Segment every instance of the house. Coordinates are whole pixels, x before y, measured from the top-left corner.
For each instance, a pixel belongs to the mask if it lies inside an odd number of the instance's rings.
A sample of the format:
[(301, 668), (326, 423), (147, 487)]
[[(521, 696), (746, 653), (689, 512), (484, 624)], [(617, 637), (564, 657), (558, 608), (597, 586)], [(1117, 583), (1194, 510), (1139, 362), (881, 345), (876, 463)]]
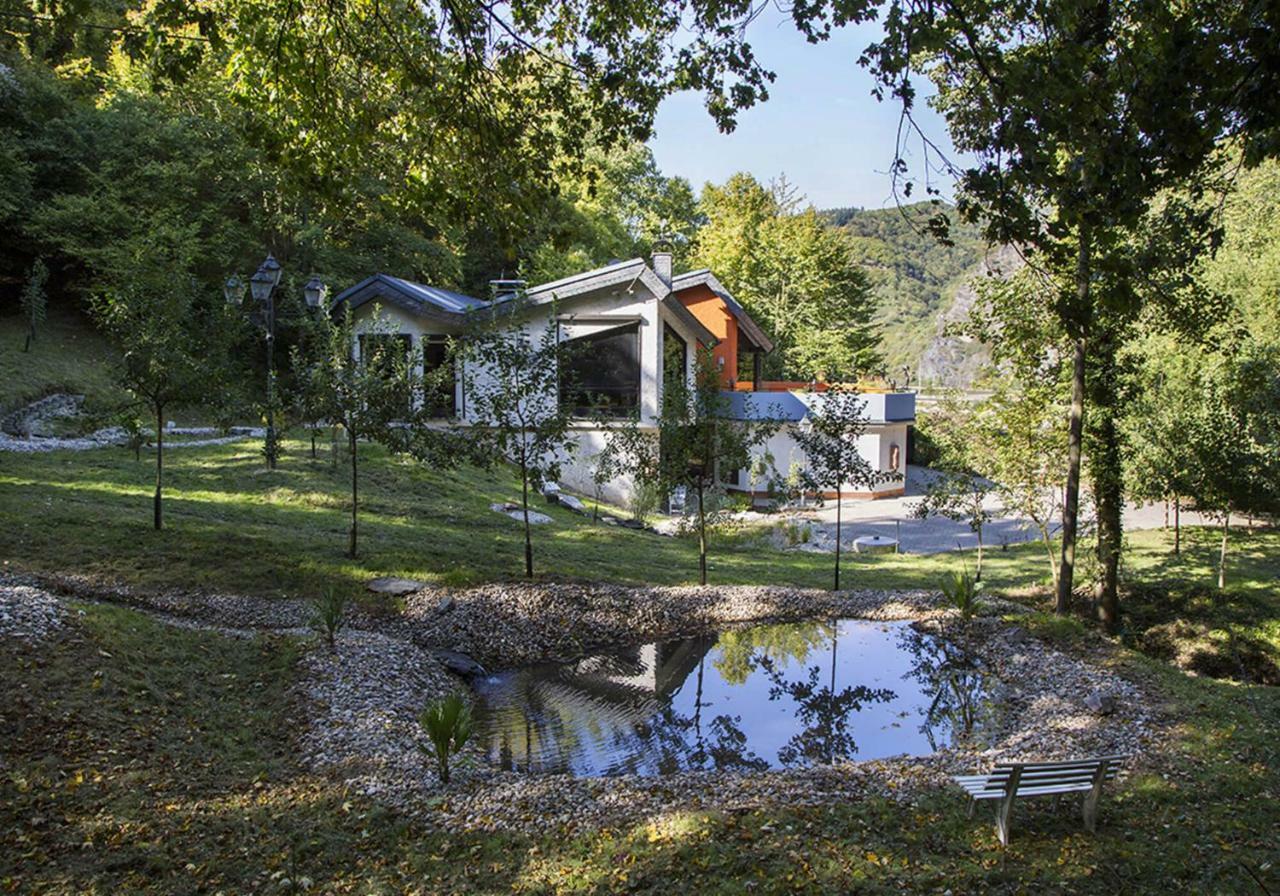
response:
[[(761, 357), (773, 349), (772, 342), (709, 270), (673, 275), (671, 253), (658, 251), (648, 263), (638, 257), (523, 290), (525, 301), (511, 325), (534, 331), (546, 327), (553, 312), (558, 337), (590, 348), (575, 356), (584, 359), (575, 373), (579, 390), (592, 394), (594, 417), (634, 418), (656, 433), (664, 381), (677, 376), (692, 382), (698, 346), (711, 346), (726, 391), (739, 410), (775, 415), (783, 426), (765, 448), (783, 472), (803, 460), (788, 433), (809, 411), (812, 396), (800, 393), (803, 384), (761, 381)], [(488, 301), (378, 273), (340, 293), (333, 302), (334, 309), (346, 305), (354, 316), (357, 356), (367, 351), (371, 340), (398, 340), (407, 350), (419, 348), (425, 374), (446, 364), (447, 339), (463, 334), (476, 311), (508, 300), (505, 295)], [(863, 440), (865, 454), (877, 469), (894, 470), (903, 464), (907, 429), (914, 416), (914, 394), (864, 395), (872, 421)], [(571, 488), (592, 493), (593, 458), (606, 446), (610, 422), (584, 419), (574, 427), (578, 449), (562, 470), (562, 482)], [(468, 371), (469, 376), (457, 376), (434, 400), (442, 416), (470, 421), (465, 384), (479, 372)], [(625, 474), (608, 483), (602, 491), (610, 500), (626, 502), (633, 486)], [(724, 474), (729, 488), (745, 492), (761, 491), (745, 469)], [(901, 487), (892, 484), (870, 496), (893, 493)], [(752, 377), (740, 379), (744, 361)]]

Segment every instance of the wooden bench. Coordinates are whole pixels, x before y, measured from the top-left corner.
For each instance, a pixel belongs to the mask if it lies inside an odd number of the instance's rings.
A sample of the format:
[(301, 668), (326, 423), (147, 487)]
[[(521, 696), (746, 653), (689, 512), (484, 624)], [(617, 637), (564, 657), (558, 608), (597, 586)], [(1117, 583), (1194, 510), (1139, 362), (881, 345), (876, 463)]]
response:
[(1096, 810), (1103, 782), (1114, 778), (1127, 758), (1122, 754), (1069, 761), (1033, 763), (1014, 763), (999, 765), (990, 774), (955, 777), (956, 782), (969, 794), (968, 816), (972, 817), (977, 802), (983, 800), (999, 800), (996, 811), (997, 831), (1002, 844), (1008, 845), (1011, 810), (1016, 797), (1059, 796), (1069, 793), (1084, 793), (1082, 812), (1086, 829), (1093, 833), (1096, 826)]

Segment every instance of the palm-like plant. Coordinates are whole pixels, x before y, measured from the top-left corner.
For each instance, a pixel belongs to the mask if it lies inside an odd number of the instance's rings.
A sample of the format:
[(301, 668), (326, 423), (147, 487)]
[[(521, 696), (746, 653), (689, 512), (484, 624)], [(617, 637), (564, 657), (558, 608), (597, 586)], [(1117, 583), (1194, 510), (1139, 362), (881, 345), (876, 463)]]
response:
[(430, 740), (430, 750), (424, 745), (423, 750), (434, 756), (441, 782), (447, 784), (449, 780), (449, 757), (461, 751), (472, 733), (472, 719), (469, 705), (455, 692), (444, 699), (432, 703), (422, 711), (419, 719)]
[(977, 597), (983, 588), (983, 583), (979, 581), (967, 569), (962, 573), (949, 573), (940, 583), (945, 605), (958, 611), (963, 621), (970, 621), (982, 606)]
[(346, 595), (331, 588), (326, 588), (322, 595), (313, 601), (312, 614), (309, 624), (311, 628), (323, 637), (331, 649), (336, 649), (336, 634), (344, 625), (344, 613), (346, 602)]

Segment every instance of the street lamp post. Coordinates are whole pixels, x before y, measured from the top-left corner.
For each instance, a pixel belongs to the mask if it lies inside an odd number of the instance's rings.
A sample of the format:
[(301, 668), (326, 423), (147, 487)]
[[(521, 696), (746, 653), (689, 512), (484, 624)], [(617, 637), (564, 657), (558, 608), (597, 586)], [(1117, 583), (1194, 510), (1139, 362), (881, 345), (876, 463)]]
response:
[[(275, 426), (275, 383), (274, 350), (276, 316), (275, 291), (281, 279), (282, 267), (269, 253), (249, 282), (251, 296), (258, 309), (250, 313), (251, 319), (260, 324), (264, 334), (267, 351), (267, 424), (264, 451), (270, 468), (275, 470), (278, 453)], [(313, 310), (320, 308), (328, 291), (319, 277), (312, 276), (303, 289), (306, 305)], [(230, 306), (239, 307), (243, 301), (245, 283), (234, 274), (224, 284), (224, 297)]]

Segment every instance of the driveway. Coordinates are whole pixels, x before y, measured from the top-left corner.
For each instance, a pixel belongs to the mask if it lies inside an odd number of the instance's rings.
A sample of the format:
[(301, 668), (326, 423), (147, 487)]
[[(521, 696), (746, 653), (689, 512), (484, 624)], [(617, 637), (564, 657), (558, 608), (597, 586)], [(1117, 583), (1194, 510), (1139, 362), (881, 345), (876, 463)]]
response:
[[(860, 536), (877, 535), (898, 539), (902, 552), (926, 554), (976, 547), (977, 539), (966, 524), (941, 517), (914, 519), (913, 509), (919, 500), (933, 471), (922, 467), (908, 466), (904, 496), (875, 500), (846, 500), (841, 502), (842, 540), (847, 545)], [(984, 543), (988, 548), (1037, 540), (1040, 534), (1029, 521), (1015, 515), (1002, 515), (999, 501), (989, 498), (987, 507), (997, 515), (984, 529)], [(1128, 505), (1123, 516), (1126, 530), (1159, 529), (1165, 521), (1163, 504)], [(834, 502), (827, 502), (823, 507), (800, 512), (823, 524), (823, 528), (834, 536), (836, 510)], [(1212, 525), (1216, 522), (1195, 512), (1183, 510), (1181, 520), (1184, 525)], [(1086, 526), (1091, 518), (1091, 508), (1085, 506), (1082, 521)], [(1055, 523), (1052, 531), (1057, 532), (1060, 524)]]

